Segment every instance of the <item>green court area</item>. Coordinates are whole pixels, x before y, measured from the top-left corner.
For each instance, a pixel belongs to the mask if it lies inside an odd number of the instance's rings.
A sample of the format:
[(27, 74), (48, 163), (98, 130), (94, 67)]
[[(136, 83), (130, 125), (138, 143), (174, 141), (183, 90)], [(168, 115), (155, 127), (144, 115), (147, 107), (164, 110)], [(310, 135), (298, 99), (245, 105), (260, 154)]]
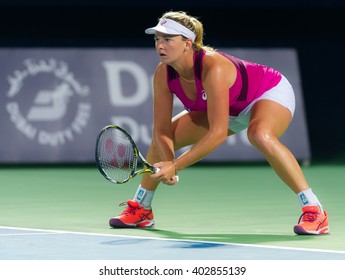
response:
[(16, 227), (133, 236), (248, 244), (322, 250), (345, 251), (345, 186), (345, 170), (344, 165), (317, 164), (302, 168), (312, 188), (322, 203), (329, 216), (331, 233), (323, 236), (296, 236), (292, 230), (300, 215), (301, 211), (296, 195), (283, 184), (267, 164), (224, 164), (220, 165), (200, 164), (181, 171), (179, 184), (172, 187), (161, 185), (155, 195), (153, 204), (156, 226), (151, 229), (111, 229), (108, 225), (109, 218), (122, 212), (124, 208), (117, 205), (132, 198), (140, 181), (140, 177), (122, 185), (115, 185), (105, 180), (95, 166), (4, 166), (0, 167), (1, 180), (0, 187), (0, 226)]

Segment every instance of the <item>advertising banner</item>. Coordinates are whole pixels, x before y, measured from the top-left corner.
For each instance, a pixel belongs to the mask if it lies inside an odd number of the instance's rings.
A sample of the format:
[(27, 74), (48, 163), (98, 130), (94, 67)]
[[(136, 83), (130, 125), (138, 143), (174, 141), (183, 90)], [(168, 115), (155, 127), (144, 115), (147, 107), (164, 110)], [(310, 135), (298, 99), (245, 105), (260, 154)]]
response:
[[(1, 120), (0, 153), (0, 163), (84, 163), (94, 162), (94, 154), (96, 138), (101, 128), (109, 124), (116, 124), (127, 129), (137, 143), (144, 155), (151, 141), (152, 115), (152, 77), (159, 59), (153, 48), (116, 48), (112, 49), (82, 48), (41, 49), (29, 48), (10, 49), (0, 49), (0, 57), (2, 64), (0, 71), (0, 116)], [(294, 119), (286, 134), (282, 138), (282, 142), (288, 146), (299, 160), (307, 160), (311, 157), (303, 101), (301, 79), (299, 72), (297, 52), (292, 49), (220, 49), (240, 58), (271, 66), (282, 72), (289, 80), (294, 88), (296, 96), (296, 111)], [(203, 161), (251, 161), (263, 160), (262, 155), (248, 143), (245, 130), (237, 135), (228, 138), (226, 142)], [(184, 109), (182, 105), (176, 98), (174, 106), (175, 114)]]

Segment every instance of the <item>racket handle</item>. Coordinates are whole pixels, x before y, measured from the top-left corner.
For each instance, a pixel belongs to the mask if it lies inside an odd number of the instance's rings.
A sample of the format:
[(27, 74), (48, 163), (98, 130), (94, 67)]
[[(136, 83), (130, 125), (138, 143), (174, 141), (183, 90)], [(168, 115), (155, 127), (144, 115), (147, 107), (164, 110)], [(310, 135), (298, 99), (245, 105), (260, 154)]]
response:
[[(159, 172), (161, 170), (159, 168), (155, 167), (154, 168), (155, 173)], [(175, 177), (177, 184), (179, 181), (179, 176), (177, 175), (173, 176)]]
[(157, 173), (160, 171), (160, 168), (156, 167), (153, 167), (154, 172)]

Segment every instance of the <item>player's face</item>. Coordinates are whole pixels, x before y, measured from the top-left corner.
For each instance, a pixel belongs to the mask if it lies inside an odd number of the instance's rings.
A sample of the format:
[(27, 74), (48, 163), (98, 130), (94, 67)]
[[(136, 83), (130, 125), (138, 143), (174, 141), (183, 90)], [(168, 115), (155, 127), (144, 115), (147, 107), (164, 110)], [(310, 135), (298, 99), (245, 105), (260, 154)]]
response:
[(165, 34), (158, 32), (157, 31), (154, 37), (156, 50), (159, 55), (161, 62), (167, 64), (171, 63), (180, 58), (180, 57), (183, 53), (184, 49), (185, 49), (186, 41), (181, 35), (173, 35)]

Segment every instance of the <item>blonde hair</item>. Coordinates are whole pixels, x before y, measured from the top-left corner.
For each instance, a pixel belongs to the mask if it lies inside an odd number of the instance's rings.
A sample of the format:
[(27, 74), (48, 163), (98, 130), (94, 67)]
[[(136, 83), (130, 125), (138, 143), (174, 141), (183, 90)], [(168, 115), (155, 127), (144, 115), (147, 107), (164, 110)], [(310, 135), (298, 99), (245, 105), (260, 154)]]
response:
[(164, 13), (161, 18), (165, 18), (173, 20), (181, 24), (193, 32), (196, 36), (196, 37), (193, 43), (193, 49), (195, 50), (199, 50), (203, 49), (212, 50), (213, 48), (206, 46), (203, 45), (203, 41), (204, 31), (202, 23), (195, 17), (188, 15), (186, 12), (182, 11), (170, 11)]

